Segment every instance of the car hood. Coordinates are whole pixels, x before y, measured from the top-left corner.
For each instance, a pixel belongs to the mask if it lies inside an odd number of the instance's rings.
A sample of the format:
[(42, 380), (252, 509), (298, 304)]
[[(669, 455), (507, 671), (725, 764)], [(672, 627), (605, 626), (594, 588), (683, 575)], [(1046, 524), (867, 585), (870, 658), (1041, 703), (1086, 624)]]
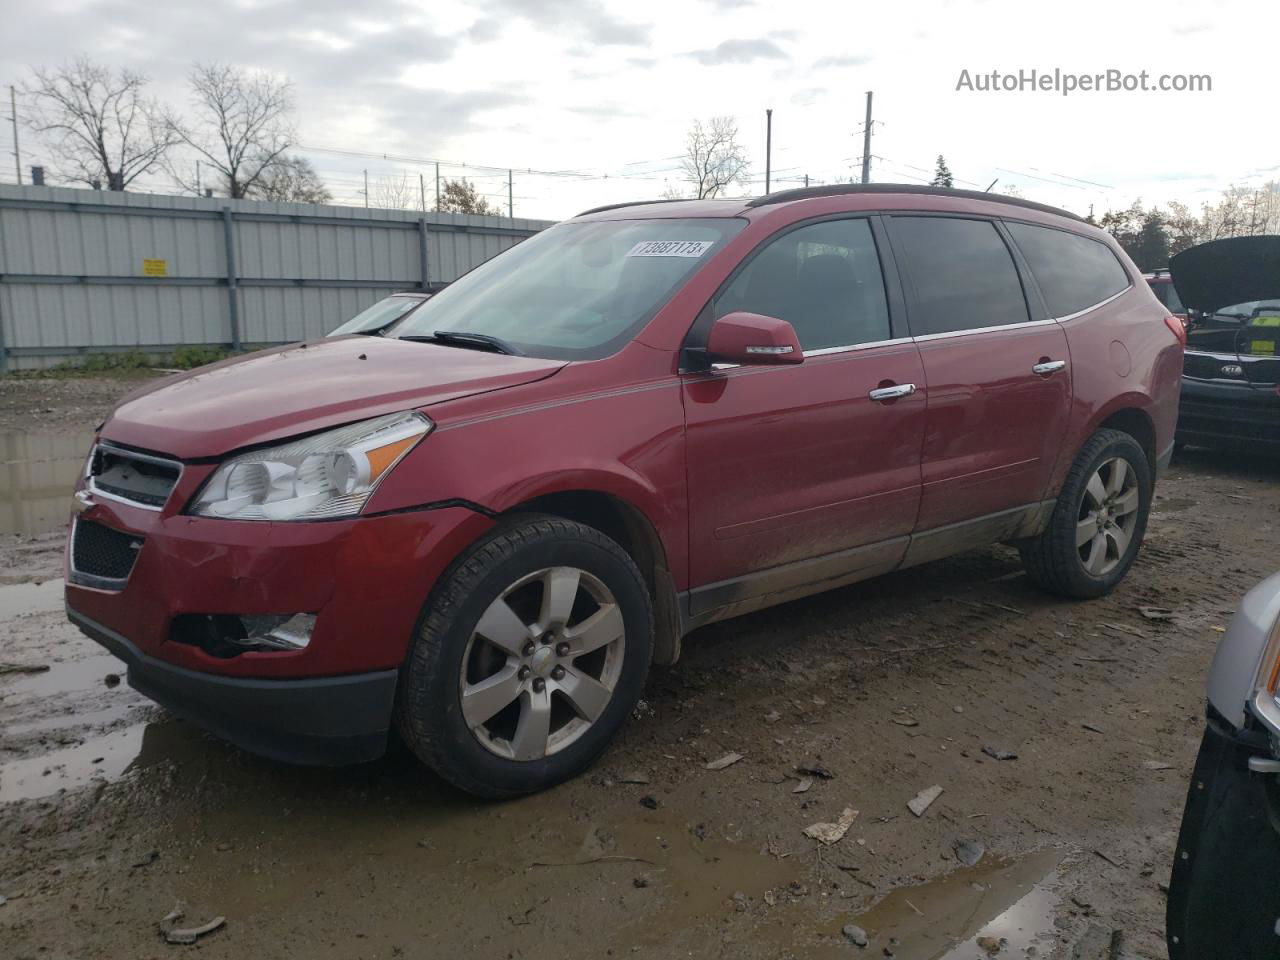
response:
[(1186, 307), (1204, 313), (1211, 312), (1230, 305), (1252, 301), (1280, 299), (1280, 236), (1264, 235), (1259, 236), (1228, 238), (1198, 245), (1181, 252), (1170, 259), (1169, 270), (1179, 296)]
[(221, 456), (231, 450), (273, 441), (392, 412), (424, 407), (467, 396), (516, 386), (546, 378), (565, 366), (566, 361), (519, 357), (396, 339), (354, 336), (303, 343), (252, 353), (162, 380), (126, 397), (104, 423), (101, 435), (116, 442), (187, 459)]

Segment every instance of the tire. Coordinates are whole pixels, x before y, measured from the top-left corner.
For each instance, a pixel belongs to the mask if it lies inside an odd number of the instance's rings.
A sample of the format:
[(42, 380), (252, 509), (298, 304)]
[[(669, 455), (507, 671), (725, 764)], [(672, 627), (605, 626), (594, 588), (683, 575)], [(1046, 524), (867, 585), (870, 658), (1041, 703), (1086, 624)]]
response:
[[(446, 780), (470, 794), (489, 799), (509, 798), (544, 790), (584, 771), (606, 747), (638, 702), (652, 658), (654, 635), (652, 602), (641, 573), (623, 548), (596, 529), (557, 517), (529, 514), (508, 518), (454, 561), (432, 593), (401, 675), (396, 714), (397, 728), (413, 753)], [(514, 692), (514, 697), (486, 720), (480, 719)]]
[[(1146, 527), (1152, 496), (1152, 470), (1144, 450), (1130, 434), (1106, 428), (1094, 434), (1080, 451), (1068, 474), (1046, 529), (1038, 536), (1018, 546), (1027, 572), (1033, 582), (1050, 592), (1073, 599), (1091, 599), (1110, 593), (1125, 575), (1139, 551)], [(1126, 464), (1118, 477), (1112, 464), (1118, 462)], [(1097, 508), (1100, 487), (1104, 506)], [(1116, 479), (1123, 489), (1112, 490)], [(1132, 510), (1120, 512), (1132, 504)]]

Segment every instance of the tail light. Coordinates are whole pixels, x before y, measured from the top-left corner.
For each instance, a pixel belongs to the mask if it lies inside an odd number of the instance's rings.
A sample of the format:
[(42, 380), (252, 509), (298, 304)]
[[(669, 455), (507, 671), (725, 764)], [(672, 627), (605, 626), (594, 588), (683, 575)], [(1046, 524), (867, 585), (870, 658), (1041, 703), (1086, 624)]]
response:
[(1181, 346), (1185, 349), (1187, 345), (1187, 331), (1183, 321), (1179, 318), (1173, 315), (1166, 315), (1164, 318), (1164, 323), (1176, 337)]

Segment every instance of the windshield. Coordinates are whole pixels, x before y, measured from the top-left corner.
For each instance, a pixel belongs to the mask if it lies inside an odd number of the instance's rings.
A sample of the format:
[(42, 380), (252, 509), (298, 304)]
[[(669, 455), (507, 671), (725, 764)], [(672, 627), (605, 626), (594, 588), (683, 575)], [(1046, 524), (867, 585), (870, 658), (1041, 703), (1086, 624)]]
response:
[(374, 304), (330, 332), (327, 336), (339, 336), (348, 334), (371, 333), (387, 327), (424, 301), (420, 297), (390, 296)]
[(1256, 317), (1280, 315), (1280, 301), (1268, 300), (1270, 301), (1250, 301), (1222, 308), (1215, 312), (1217, 316), (1244, 320), (1248, 320)]
[(545, 230), (471, 271), (442, 291), (387, 334), (394, 337), (429, 337), (437, 331), (480, 334), (501, 339), (527, 355), (553, 359), (585, 360), (606, 357), (621, 347), (662, 307), (689, 276), (746, 223), (742, 219), (696, 218), (581, 222), (567, 222)]

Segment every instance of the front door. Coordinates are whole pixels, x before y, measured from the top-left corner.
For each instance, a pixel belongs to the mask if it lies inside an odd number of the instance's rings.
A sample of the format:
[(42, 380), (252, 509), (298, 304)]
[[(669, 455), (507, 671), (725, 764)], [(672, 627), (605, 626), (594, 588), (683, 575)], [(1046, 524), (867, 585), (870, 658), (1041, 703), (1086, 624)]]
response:
[[(922, 459), (922, 497), (917, 533), (1000, 514), (1037, 503), (1045, 498), (1070, 413), (1071, 375), (1067, 339), (1059, 324), (1041, 315), (1033, 318), (1011, 251), (996, 224), (989, 220), (931, 216), (894, 216), (889, 227), (904, 276), (911, 330), (920, 350), (928, 383), (928, 403)], [(975, 541), (989, 542), (998, 535), (974, 524)], [(950, 543), (947, 552), (964, 544)]]
[[(816, 222), (795, 228), (767, 242), (723, 289), (709, 309), (717, 316), (740, 310), (782, 318), (793, 324), (806, 355), (802, 365), (729, 368), (684, 376), (690, 510), (691, 612), (695, 615), (754, 597), (784, 594), (819, 580), (838, 580), (852, 572), (889, 570), (900, 561), (919, 506), (921, 446), (925, 411), (923, 370), (916, 345), (892, 332), (885, 285), (872, 229), (866, 217)], [(873, 390), (914, 385), (915, 393), (895, 399), (872, 399)]]

